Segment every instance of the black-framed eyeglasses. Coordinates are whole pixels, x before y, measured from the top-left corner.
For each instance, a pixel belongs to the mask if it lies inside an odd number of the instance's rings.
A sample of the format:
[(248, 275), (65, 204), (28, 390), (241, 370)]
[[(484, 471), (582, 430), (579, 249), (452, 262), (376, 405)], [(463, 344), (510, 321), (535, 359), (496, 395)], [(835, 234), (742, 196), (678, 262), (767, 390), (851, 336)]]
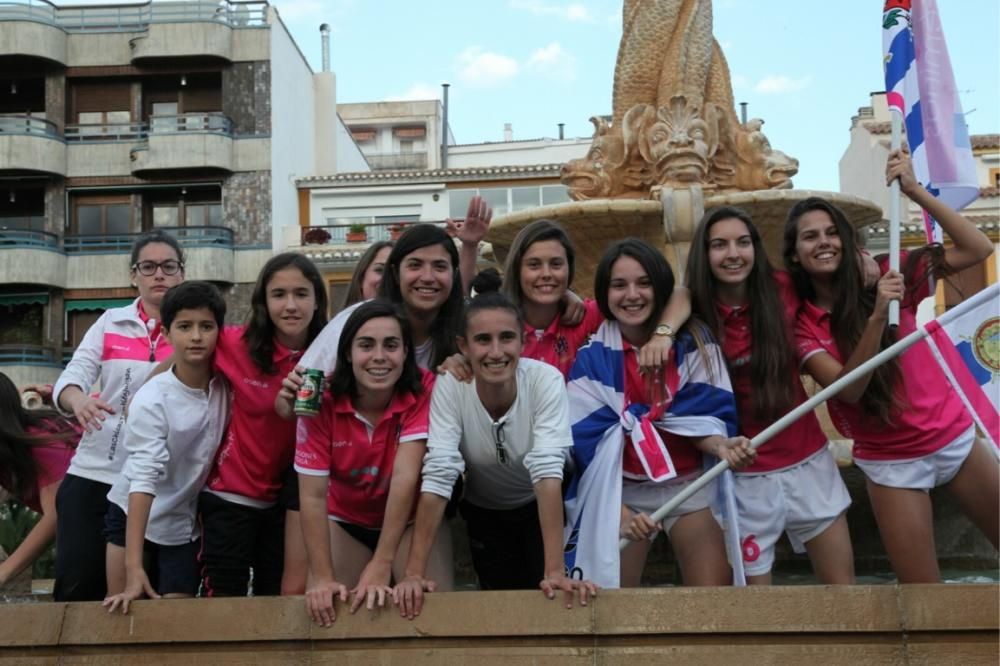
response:
[(507, 452), (504, 446), (505, 442), (504, 422), (493, 422), (492, 429), (498, 464), (505, 466), (509, 465), (509, 460)]
[(184, 268), (184, 264), (176, 260), (168, 260), (163, 262), (143, 261), (133, 264), (132, 268), (144, 276), (154, 276), (158, 268), (166, 275), (174, 275)]

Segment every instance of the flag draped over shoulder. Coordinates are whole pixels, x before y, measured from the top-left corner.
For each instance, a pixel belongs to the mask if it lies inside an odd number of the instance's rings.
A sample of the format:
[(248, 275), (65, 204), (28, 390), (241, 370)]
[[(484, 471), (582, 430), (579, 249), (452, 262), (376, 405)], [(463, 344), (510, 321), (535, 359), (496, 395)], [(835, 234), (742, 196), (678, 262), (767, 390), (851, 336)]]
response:
[(662, 416), (651, 414), (649, 405), (625, 403), (625, 360), (621, 335), (617, 323), (605, 322), (578, 355), (570, 373), (568, 387), (576, 471), (566, 496), (567, 527), (564, 540), (566, 567), (572, 577), (589, 579), (606, 588), (620, 587), (618, 543), (622, 501), (622, 456), (628, 434), (649, 479), (664, 482), (676, 476), (676, 469), (656, 428), (684, 437), (731, 436), (736, 432), (735, 402), (718, 346), (713, 343), (707, 345), (713, 368), (705, 366), (690, 334), (683, 332), (674, 344), (671, 360), (667, 364), (665, 381), (667, 393)]
[(936, 319), (926, 323), (925, 328), (929, 334), (927, 341), (944, 372), (974, 419), (978, 427), (996, 446), (1000, 446), (1000, 283), (995, 283)]
[[(897, 109), (903, 116), (916, 178), (933, 194), (956, 210), (962, 209), (978, 197), (979, 190), (971, 144), (956, 87), (942, 27), (935, 0), (886, 0), (883, 15), (883, 45), (887, 99), (890, 110)], [(925, 214), (928, 241), (941, 242), (941, 229), (934, 220)]]

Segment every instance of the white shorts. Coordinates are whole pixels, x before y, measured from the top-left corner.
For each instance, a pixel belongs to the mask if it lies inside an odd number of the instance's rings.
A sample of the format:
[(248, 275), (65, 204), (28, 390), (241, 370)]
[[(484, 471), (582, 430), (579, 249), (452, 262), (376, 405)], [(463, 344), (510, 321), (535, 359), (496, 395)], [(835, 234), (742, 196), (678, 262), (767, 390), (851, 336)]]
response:
[[(698, 476), (679, 481), (661, 482), (623, 480), (622, 501), (631, 511), (644, 513), (651, 515), (694, 481)], [(711, 507), (712, 501), (716, 494), (716, 481), (712, 480), (670, 513), (661, 523), (664, 533), (668, 534), (676, 522), (681, 516)]]
[(804, 553), (806, 543), (826, 530), (851, 505), (851, 499), (829, 448), (825, 447), (798, 465), (772, 472), (760, 474), (734, 474), (734, 487), (745, 572), (751, 576), (766, 574), (773, 568), (776, 543), (785, 531), (795, 552)]
[(874, 461), (855, 458), (854, 462), (864, 473), (869, 480), (880, 485), (893, 488), (918, 489), (926, 492), (933, 488), (946, 484), (954, 478), (969, 455), (976, 440), (975, 426), (973, 426), (943, 448), (929, 455), (914, 459), (894, 461)]

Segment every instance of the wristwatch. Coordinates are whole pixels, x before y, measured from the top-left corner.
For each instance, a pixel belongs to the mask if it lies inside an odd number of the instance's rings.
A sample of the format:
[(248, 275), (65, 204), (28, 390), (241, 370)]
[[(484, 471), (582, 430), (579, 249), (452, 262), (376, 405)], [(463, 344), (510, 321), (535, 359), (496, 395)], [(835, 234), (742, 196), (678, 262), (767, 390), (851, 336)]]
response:
[(672, 340), (675, 340), (676, 334), (673, 328), (668, 324), (659, 324), (654, 330), (654, 334), (658, 336), (664, 336), (668, 337)]

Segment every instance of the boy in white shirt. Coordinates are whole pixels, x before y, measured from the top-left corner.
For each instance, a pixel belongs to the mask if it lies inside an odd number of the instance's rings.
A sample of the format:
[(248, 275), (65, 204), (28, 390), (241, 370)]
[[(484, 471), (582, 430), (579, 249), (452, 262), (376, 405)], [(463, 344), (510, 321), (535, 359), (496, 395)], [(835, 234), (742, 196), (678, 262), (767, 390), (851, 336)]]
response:
[[(212, 359), (227, 307), (218, 289), (208, 282), (193, 281), (174, 286), (165, 296), (160, 310), (164, 333), (174, 350), (172, 369), (149, 380), (136, 393), (129, 410), (124, 443), (129, 454), (121, 473), (108, 495), (110, 505), (106, 521), (108, 595), (103, 604), (112, 612), (120, 605), (126, 614), (131, 601), (145, 595), (151, 598), (195, 596), (198, 586), (197, 497), (207, 478), (227, 420), (230, 393), (223, 377), (213, 375)], [(149, 576), (144, 565), (144, 557), (149, 557)]]

